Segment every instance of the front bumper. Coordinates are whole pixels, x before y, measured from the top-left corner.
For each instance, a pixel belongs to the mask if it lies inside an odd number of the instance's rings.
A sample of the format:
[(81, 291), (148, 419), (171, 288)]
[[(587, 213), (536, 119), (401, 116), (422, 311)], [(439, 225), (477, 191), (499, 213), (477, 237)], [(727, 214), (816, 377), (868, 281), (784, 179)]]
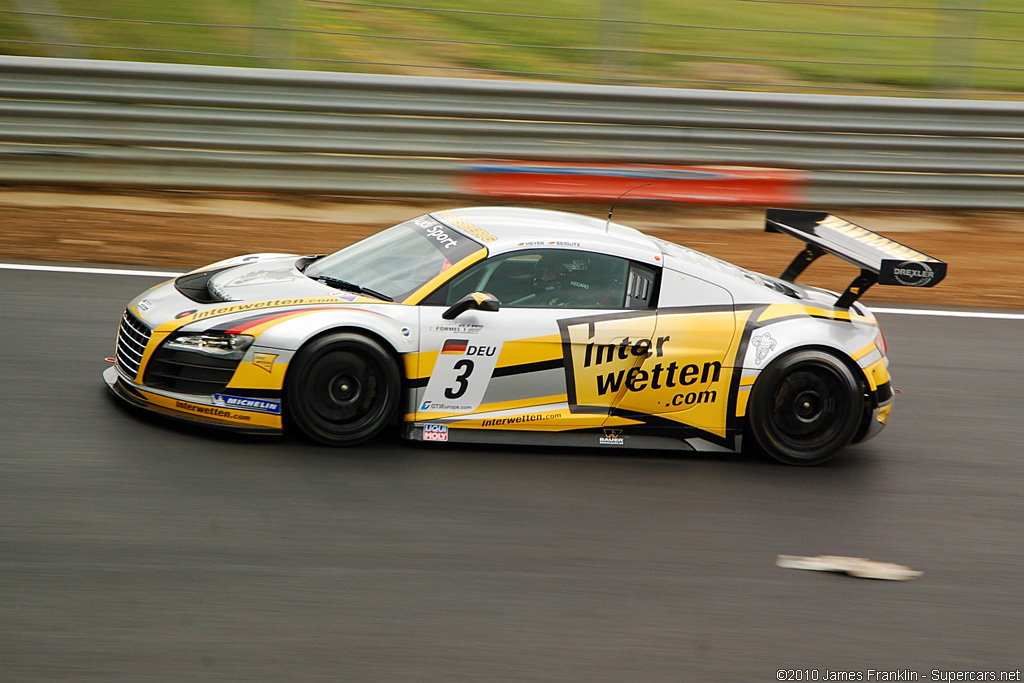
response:
[(893, 405), (893, 395), (890, 384), (883, 393), (876, 390), (874, 397), (874, 406), (866, 412), (865, 420), (851, 442), (854, 444), (864, 442), (878, 435), (886, 425)]
[(144, 387), (125, 378), (114, 365), (103, 371), (103, 379), (114, 395), (130, 404), (157, 413), (179, 419), (254, 433), (269, 433), (280, 432), (282, 428), (281, 401), (274, 399), (257, 399), (224, 393), (207, 396), (183, 394)]

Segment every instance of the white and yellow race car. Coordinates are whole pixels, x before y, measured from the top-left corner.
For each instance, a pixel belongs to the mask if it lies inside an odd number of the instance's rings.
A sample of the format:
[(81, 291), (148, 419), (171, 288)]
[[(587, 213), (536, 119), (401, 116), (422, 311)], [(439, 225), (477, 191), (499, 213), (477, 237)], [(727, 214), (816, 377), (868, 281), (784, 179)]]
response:
[[(409, 220), (327, 256), (255, 254), (219, 262), (148, 289), (129, 304), (119, 327), (114, 364), (103, 375), (113, 393), (132, 404), (179, 418), (251, 431), (295, 429), (318, 442), (337, 446), (360, 443), (391, 427), (413, 440), (735, 451), (746, 444), (790, 464), (815, 464), (878, 432), (889, 416), (893, 398), (884, 338), (872, 313), (855, 300), (874, 283), (929, 287), (943, 279), (947, 264), (826, 213), (776, 209), (768, 211), (767, 228), (800, 238), (806, 245), (780, 278), (758, 274), (610, 221), (548, 210), (486, 207), (439, 211)], [(842, 294), (797, 284), (793, 281), (811, 261), (829, 252), (861, 269)]]

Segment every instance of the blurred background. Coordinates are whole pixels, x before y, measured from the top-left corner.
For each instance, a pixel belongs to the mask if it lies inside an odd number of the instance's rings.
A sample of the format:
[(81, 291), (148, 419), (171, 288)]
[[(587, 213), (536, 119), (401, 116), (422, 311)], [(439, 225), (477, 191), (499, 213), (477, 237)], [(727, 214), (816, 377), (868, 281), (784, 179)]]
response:
[(872, 0), (811, 2), (802, 0), (719, 0), (714, 3), (670, 0), (522, 0), (514, 4), (497, 0), (396, 0), (386, 3), (333, 0), (178, 0), (0, 0), (0, 49), (5, 54), (436, 76), (519, 79), (777, 91), (1014, 98), (1024, 92), (1024, 9), (1017, 0)]
[[(328, 251), (422, 210), (454, 205), (516, 203), (601, 214), (626, 191), (615, 218), (761, 271), (766, 253), (790, 251), (760, 234), (765, 206), (821, 207), (882, 232), (914, 231), (919, 249), (962, 258), (938, 293), (880, 292), (882, 299), (1019, 306), (1024, 296), (989, 278), (989, 254), (998, 249), (1011, 276), (1024, 279), (1018, 212), (1024, 209), (1024, 7), (1016, 0), (719, 0), (713, 3), (670, 0), (397, 0), (387, 3), (334, 0), (0, 0), (0, 252), (11, 258), (196, 266), (236, 253), (241, 239), (226, 227), (232, 218), (248, 228), (245, 239), (285, 251)], [(275, 201), (275, 207), (241, 205), (254, 199)], [(282, 231), (279, 220), (308, 221)]]

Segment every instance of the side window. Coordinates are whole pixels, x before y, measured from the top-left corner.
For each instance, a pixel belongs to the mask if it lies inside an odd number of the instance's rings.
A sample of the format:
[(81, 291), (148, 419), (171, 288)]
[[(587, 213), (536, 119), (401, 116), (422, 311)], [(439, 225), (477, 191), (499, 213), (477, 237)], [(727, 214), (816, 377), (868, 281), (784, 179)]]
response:
[(535, 265), (539, 257), (535, 252), (515, 252), (494, 257), (477, 264), (453, 279), (449, 284), (430, 297), (427, 303), (436, 303), (450, 306), (468, 294), (475, 291), (485, 291), (497, 297), (503, 306), (511, 306), (531, 293)]
[[(497, 297), (503, 307), (522, 308), (591, 308), (600, 309), (645, 308), (653, 303), (654, 271), (621, 258), (604, 254), (561, 249), (522, 250), (493, 257), (475, 265), (430, 296), (424, 303), (428, 305), (451, 305), (472, 291), (485, 291)], [(645, 284), (634, 282), (641, 278)]]

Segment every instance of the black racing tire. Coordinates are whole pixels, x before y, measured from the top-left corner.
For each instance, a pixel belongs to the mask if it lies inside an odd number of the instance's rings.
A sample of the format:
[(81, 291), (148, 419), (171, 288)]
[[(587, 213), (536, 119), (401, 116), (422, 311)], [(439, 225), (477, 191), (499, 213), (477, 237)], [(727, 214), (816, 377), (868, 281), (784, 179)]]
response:
[(312, 440), (331, 446), (354, 445), (372, 438), (390, 422), (396, 413), (401, 385), (400, 373), (393, 357), (379, 342), (358, 333), (338, 332), (315, 339), (299, 350), (288, 369), (285, 382), (285, 409), (288, 422)]
[(809, 349), (797, 351), (776, 360), (763, 371), (753, 386), (747, 415), (749, 432), (762, 452), (788, 465), (816, 465), (828, 460), (850, 443), (862, 420), (864, 398), (860, 383), (847, 364), (829, 352)]

